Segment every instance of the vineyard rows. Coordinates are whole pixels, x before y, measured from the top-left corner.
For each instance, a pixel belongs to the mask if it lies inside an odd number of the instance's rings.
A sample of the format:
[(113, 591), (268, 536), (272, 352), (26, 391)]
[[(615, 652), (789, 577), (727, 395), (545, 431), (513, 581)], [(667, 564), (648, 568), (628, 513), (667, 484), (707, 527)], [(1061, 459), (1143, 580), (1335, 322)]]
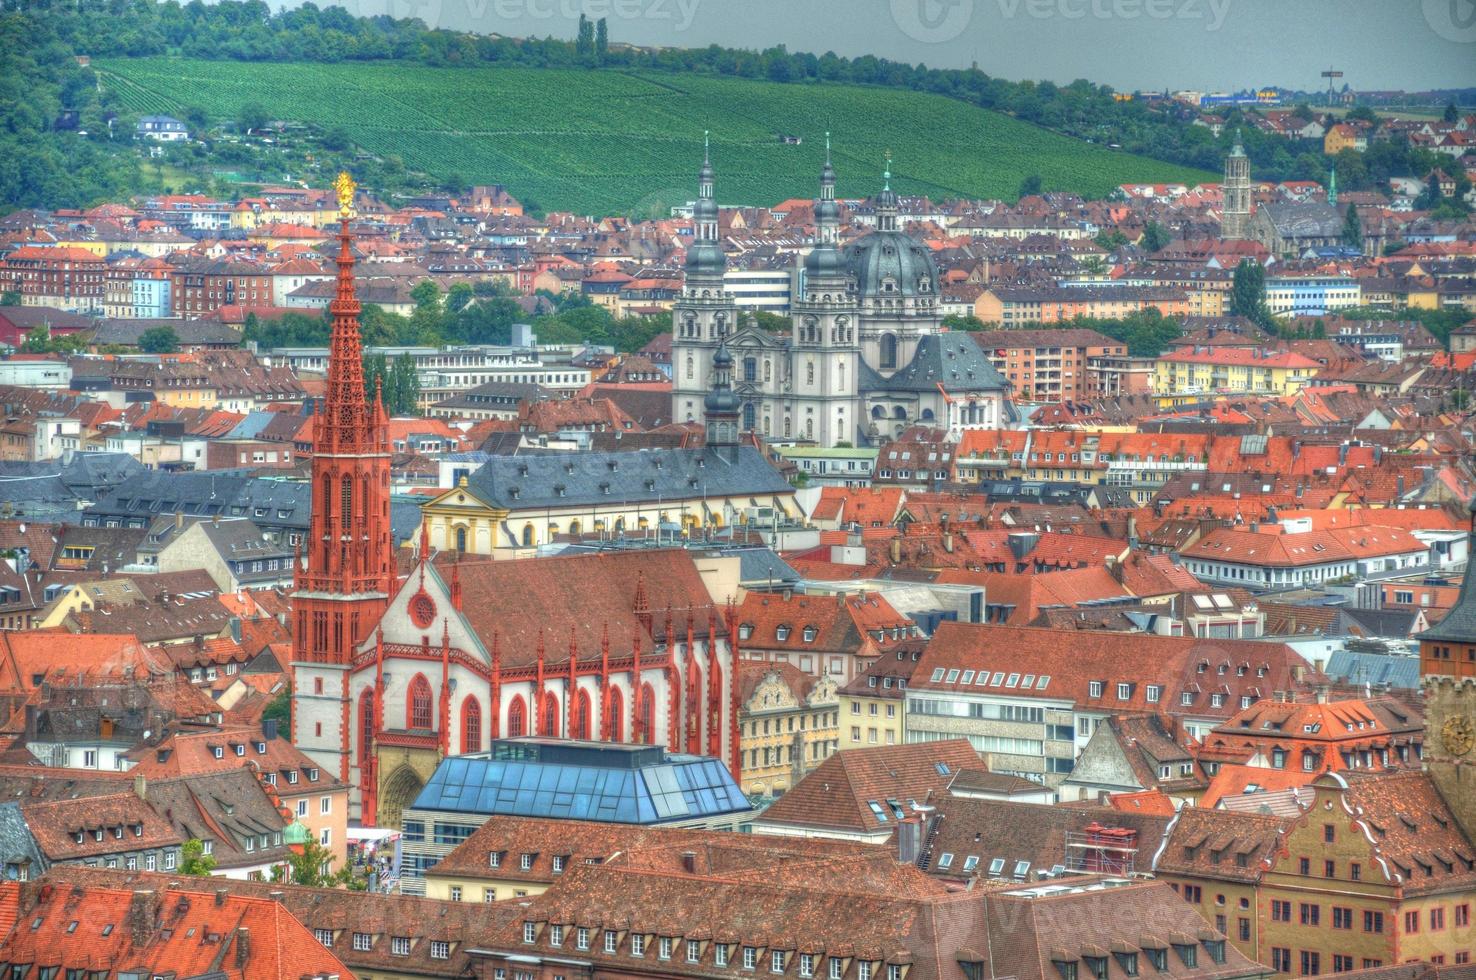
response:
[[(388, 62), (336, 64), (266, 64), (155, 58), (107, 60), (97, 64), (124, 104), (138, 112), (179, 112), (196, 105), (217, 119), (229, 119), (254, 102), (277, 118), (344, 130), (356, 144), (377, 155), (397, 155), (411, 168), (475, 182), (501, 182), (546, 207), (596, 213), (632, 211), (652, 213), (691, 197), (704, 129), (711, 129), (721, 202), (761, 203), (814, 194), (824, 131), (833, 130), (840, 196), (861, 197), (879, 187), (883, 155), (890, 148), (897, 190), (934, 196), (1012, 197), (1024, 176), (1039, 174), (1045, 187), (1101, 196), (1121, 182), (1204, 181), (1206, 173), (1088, 145), (955, 100), (920, 93), (844, 86), (803, 86), (696, 76), (673, 78), (604, 71), (504, 68), (442, 69)], [(800, 146), (779, 141), (780, 134), (802, 137)]]

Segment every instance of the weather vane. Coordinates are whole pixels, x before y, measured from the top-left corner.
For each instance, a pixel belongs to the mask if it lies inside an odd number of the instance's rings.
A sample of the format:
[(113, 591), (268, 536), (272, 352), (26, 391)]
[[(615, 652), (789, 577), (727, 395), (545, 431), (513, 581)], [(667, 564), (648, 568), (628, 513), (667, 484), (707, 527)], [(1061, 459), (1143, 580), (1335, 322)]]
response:
[(337, 194), (340, 216), (345, 219), (349, 218), (356, 186), (348, 171), (342, 171), (337, 176), (334, 186)]

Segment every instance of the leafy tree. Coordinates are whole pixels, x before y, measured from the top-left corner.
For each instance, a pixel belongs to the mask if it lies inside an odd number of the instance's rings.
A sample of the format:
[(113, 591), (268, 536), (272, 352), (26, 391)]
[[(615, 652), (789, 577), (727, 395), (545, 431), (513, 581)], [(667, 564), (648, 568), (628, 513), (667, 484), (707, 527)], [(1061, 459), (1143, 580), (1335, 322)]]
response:
[(213, 855), (205, 853), (203, 842), (197, 838), (192, 838), (182, 845), (179, 873), (187, 876), (208, 877), (212, 874), (217, 862)]
[(593, 25), (585, 14), (580, 13), (576, 38), (576, 54), (581, 62), (588, 62), (593, 60), (595, 45), (595, 33)]
[(188, 126), (192, 135), (199, 139), (209, 127), (209, 117), (206, 111), (198, 106), (190, 106), (183, 109), (182, 118)]
[(972, 315), (949, 314), (942, 319), (942, 326), (954, 331), (977, 332), (994, 329), (993, 325), (988, 325)]
[(176, 353), (179, 349), (179, 337), (172, 327), (166, 326), (158, 326), (147, 330), (140, 334), (138, 345), (140, 350), (145, 353), (156, 354)]
[(291, 692), (290, 685), (280, 692), (263, 710), (261, 717), (263, 721), (270, 719), (275, 720), (279, 723), (280, 731), (291, 732)]
[(1358, 121), (1370, 123), (1378, 123), (1378, 117), (1371, 107), (1361, 104), (1355, 106), (1348, 111), (1345, 118), (1350, 121)]
[(16, 290), (6, 290), (0, 296), (0, 306), (18, 306), (22, 305), (22, 294)]
[(237, 116), (237, 124), (243, 132), (249, 132), (266, 128), (271, 118), (266, 108), (259, 103), (253, 103), (244, 104)]
[(596, 59), (599, 64), (603, 64), (607, 61), (609, 52), (608, 24), (606, 18), (602, 17), (596, 23), (595, 50)]
[(447, 292), (444, 304), (445, 311), (450, 314), (460, 313), (474, 297), (475, 293), (473, 286), (465, 282), (457, 282), (452, 285)]
[(1350, 203), (1346, 210), (1340, 240), (1345, 246), (1361, 249), (1363, 245), (1363, 237), (1360, 219), (1354, 204)]
[(1042, 178), (1037, 174), (1031, 174), (1024, 178), (1020, 184), (1017, 193), (1017, 198), (1022, 198), (1040, 194), (1042, 189)]
[(1256, 261), (1244, 258), (1236, 267), (1233, 274), (1231, 295), (1232, 311), (1235, 315), (1244, 316), (1264, 326), (1268, 319), (1265, 300), (1265, 277), (1264, 268)]
[(1446, 105), (1443, 114), (1443, 121), (1447, 123), (1454, 123), (1458, 121), (1459, 117), (1459, 111), (1454, 99)]
[(311, 887), (334, 887), (347, 884), (354, 876), (353, 869), (347, 866), (336, 871), (329, 870), (335, 859), (330, 850), (322, 845), (310, 835), (304, 843), (302, 853), (291, 852), (284, 865), (273, 866), (271, 873), (271, 881)]
[(1099, 245), (1110, 252), (1128, 244), (1128, 240), (1122, 232), (1116, 229), (1101, 231), (1094, 240)]
[(1140, 243), (1141, 247), (1149, 253), (1155, 253), (1168, 245), (1171, 237), (1166, 228), (1158, 222), (1150, 220), (1146, 225)]

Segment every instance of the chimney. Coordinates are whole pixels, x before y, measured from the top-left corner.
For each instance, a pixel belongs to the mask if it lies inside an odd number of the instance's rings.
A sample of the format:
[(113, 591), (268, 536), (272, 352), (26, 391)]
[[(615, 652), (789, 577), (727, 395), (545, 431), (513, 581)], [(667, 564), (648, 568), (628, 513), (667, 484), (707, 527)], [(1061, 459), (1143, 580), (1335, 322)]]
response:
[(953, 534), (950, 532), (945, 532), (942, 537), (942, 544), (945, 552), (950, 553), (954, 552), (954, 543)]
[(184, 521), (184, 516), (181, 510), (176, 510), (174, 517), (174, 525), (176, 532), (177, 532), (183, 529)]
[(247, 965), (250, 956), (249, 929), (243, 926), (236, 929), (235, 944), (235, 964), (237, 968), (243, 968)]
[(897, 834), (898, 851), (897, 860), (902, 863), (916, 865), (921, 855), (923, 835), (923, 816), (915, 813), (905, 817), (899, 822)]
[(139, 773), (135, 776), (134, 783), (134, 793), (142, 800), (147, 801), (147, 779), (143, 773)]
[(892, 564), (900, 564), (901, 560), (901, 542), (899, 537), (893, 537), (890, 543), (889, 552)]
[(214, 902), (217, 907), (223, 907), (225, 903), (228, 893), (228, 889), (224, 888), (216, 888), (214, 895)]
[(685, 873), (692, 874), (696, 874), (696, 853), (693, 851), (684, 851), (681, 856), (682, 866)]
[(152, 937), (156, 921), (157, 903), (156, 893), (150, 889), (136, 889), (131, 895), (126, 915), (126, 922), (130, 932), (132, 946), (136, 949), (141, 949), (147, 945)]

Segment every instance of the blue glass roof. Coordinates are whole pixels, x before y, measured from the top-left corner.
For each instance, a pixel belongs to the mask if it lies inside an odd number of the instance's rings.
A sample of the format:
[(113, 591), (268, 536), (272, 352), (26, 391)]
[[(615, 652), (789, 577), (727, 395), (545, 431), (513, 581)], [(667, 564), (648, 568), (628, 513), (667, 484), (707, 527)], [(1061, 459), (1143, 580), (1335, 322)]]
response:
[(749, 810), (751, 805), (720, 759), (667, 753), (653, 747), (607, 746), (594, 743), (565, 743), (562, 747), (529, 739), (495, 742), (491, 752), (445, 758), (414, 802), (413, 809), (459, 813), (590, 820), (641, 825), (701, 819)]

